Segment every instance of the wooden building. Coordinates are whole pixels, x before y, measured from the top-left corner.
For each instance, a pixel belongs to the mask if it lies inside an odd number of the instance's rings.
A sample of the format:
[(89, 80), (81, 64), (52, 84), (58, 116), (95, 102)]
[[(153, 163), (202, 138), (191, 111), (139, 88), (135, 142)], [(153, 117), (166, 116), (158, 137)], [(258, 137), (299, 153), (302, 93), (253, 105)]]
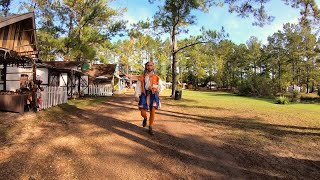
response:
[[(38, 60), (38, 53), (36, 37), (35, 17), (33, 12), (29, 13), (9, 16), (7, 17), (0, 17), (0, 70), (1, 74), (0, 81), (0, 99), (1, 109), (10, 111), (21, 112), (21, 106), (22, 108), (26, 94), (19, 94), (18, 88), (22, 88), (20, 87), (21, 81), (26, 79), (25, 73), (22, 77), (21, 75), (17, 78), (15, 73), (11, 71), (11, 67), (29, 67), (28, 76), (36, 83), (36, 64)], [(36, 99), (36, 95), (35, 91), (31, 91), (32, 97), (34, 99)], [(32, 101), (33, 107), (36, 107), (36, 101)]]
[(16, 83), (17, 79), (7, 79), (7, 73), (8, 75), (7, 67), (15, 65), (16, 66), (21, 66), (23, 67), (28, 66), (32, 68), (31, 75), (32, 78), (35, 78), (36, 72), (34, 67), (38, 57), (38, 52), (36, 40), (36, 32), (34, 14), (33, 12), (28, 13), (6, 17), (0, 17), (0, 69), (1, 73), (0, 86), (0, 90), (7, 91), (7, 87), (12, 84)]
[(43, 62), (43, 64), (48, 65), (52, 68), (48, 68), (48, 86), (54, 86), (67, 87), (68, 95), (69, 98), (73, 98), (76, 95), (80, 95), (82, 91), (86, 94), (88, 86), (88, 76), (83, 73), (82, 70), (83, 65), (87, 63), (76, 61), (50, 61), (48, 62)]
[(18, 56), (25, 56), (33, 58), (37, 58), (38, 54), (36, 36), (36, 30), (34, 14), (33, 12), (28, 13), (16, 15), (5, 17), (0, 17), (0, 48), (11, 50), (16, 52)]
[(119, 76), (119, 75), (116, 70), (116, 64), (93, 64), (87, 72), (89, 79), (89, 84), (98, 85), (111, 85), (114, 93), (121, 93), (125, 83), (123, 78)]

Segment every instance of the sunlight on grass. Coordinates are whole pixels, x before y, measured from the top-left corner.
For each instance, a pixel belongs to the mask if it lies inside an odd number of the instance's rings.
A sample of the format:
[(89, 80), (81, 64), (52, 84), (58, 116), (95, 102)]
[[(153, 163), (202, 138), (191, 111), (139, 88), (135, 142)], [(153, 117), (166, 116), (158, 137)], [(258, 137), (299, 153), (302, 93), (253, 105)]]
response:
[(62, 119), (70, 113), (75, 113), (80, 109), (87, 107), (91, 107), (99, 104), (106, 101), (106, 98), (104, 97), (98, 97), (94, 98), (85, 98), (70, 100), (68, 100), (68, 103), (57, 105), (59, 106), (52, 107), (48, 109), (46, 109), (44, 114), (39, 114), (37, 115), (42, 117), (38, 119), (49, 121), (57, 118)]
[(286, 156), (288, 154), (294, 154), (294, 151), (299, 156), (305, 158), (313, 157), (314, 151), (308, 147), (319, 147), (320, 141), (320, 118), (319, 114), (320, 110), (320, 104), (295, 104), (283, 105), (275, 104), (275, 99), (270, 99), (249, 97), (245, 97), (223, 92), (207, 92), (183, 90), (181, 100), (175, 100), (170, 97), (171, 91), (167, 89), (162, 92), (162, 98), (163, 106), (167, 111), (185, 115), (185, 120), (192, 120), (196, 123), (202, 123), (207, 127), (211, 127), (213, 132), (219, 132), (215, 139), (220, 137), (225, 143), (227, 138), (230, 144), (237, 144), (243, 148), (248, 148), (259, 149), (262, 151), (269, 151), (276, 155)]
[(240, 113), (245, 112), (250, 113), (258, 117), (263, 116), (263, 118), (269, 119), (269, 122), (278, 122), (293, 125), (303, 125), (320, 126), (320, 119), (319, 115), (320, 109), (320, 104), (295, 104), (283, 105), (275, 104), (275, 99), (270, 99), (249, 97), (237, 96), (238, 95), (222, 92), (203, 92), (197, 91), (183, 90), (181, 100), (174, 100), (171, 98), (169, 98), (171, 91), (167, 89), (161, 94), (167, 105), (174, 106), (180, 106), (186, 108), (201, 108), (208, 112), (211, 109), (221, 109), (230, 110), (230, 113)]
[(79, 108), (87, 106), (93, 106), (102, 102), (106, 101), (106, 98), (102, 97), (98, 97), (94, 98), (87, 98), (81, 99), (69, 100), (68, 103), (70, 105), (75, 106)]

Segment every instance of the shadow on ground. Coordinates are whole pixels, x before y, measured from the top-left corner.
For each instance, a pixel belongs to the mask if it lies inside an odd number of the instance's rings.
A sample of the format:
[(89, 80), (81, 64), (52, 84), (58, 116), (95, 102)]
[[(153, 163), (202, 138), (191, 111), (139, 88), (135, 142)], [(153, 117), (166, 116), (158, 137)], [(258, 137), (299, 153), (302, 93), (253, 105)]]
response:
[[(240, 179), (269, 179), (273, 178), (286, 179), (316, 179), (320, 177), (320, 162), (315, 160), (300, 159), (276, 156), (261, 147), (258, 151), (241, 147), (234, 141), (238, 138), (225, 139), (223, 145), (211, 143), (200, 136), (192, 136), (188, 134), (181, 136), (176, 136), (172, 134), (156, 131), (156, 136), (149, 136), (145, 129), (122, 119), (118, 119), (111, 116), (111, 112), (128, 112), (138, 110), (128, 102), (128, 97), (114, 97), (106, 99), (98, 111), (82, 109), (66, 104), (59, 107), (65, 112), (62, 120), (51, 122), (50, 126), (44, 125), (42, 127), (53, 132), (42, 134), (37, 140), (31, 139), (24, 143), (30, 144), (23, 151), (19, 151), (7, 158), (0, 161), (0, 178), (11, 179), (20, 179), (27, 174), (31, 175), (26, 178), (39, 177), (43, 180), (61, 176), (62, 168), (71, 168), (73, 173), (68, 178), (120, 178), (118, 173), (105, 166), (101, 167), (103, 163), (114, 163), (118, 160), (129, 164), (134, 163), (142, 167), (148, 166), (154, 169), (164, 177), (178, 179), (182, 178), (209, 179), (216, 177), (227, 179), (233, 178)], [(289, 135), (306, 136), (319, 136), (320, 133), (300, 132), (295, 130), (319, 130), (319, 128), (313, 128), (264, 124), (258, 120), (250, 119), (242, 119), (238, 117), (223, 117), (203, 116), (181, 112), (174, 112), (167, 110), (159, 110), (158, 115), (164, 116), (169, 120), (183, 123), (185, 119), (201, 123), (228, 127), (244, 131), (258, 131), (275, 136)], [(109, 152), (107, 148), (94, 141), (87, 142), (91, 153), (79, 153), (74, 149), (68, 146), (56, 147), (36, 162), (30, 162), (37, 147), (53, 140), (58, 136), (72, 136), (81, 138), (95, 138), (99, 136), (114, 136), (119, 141), (127, 141), (139, 145), (137, 149), (132, 150), (131, 154), (118, 152)], [(103, 130), (92, 133), (86, 133), (86, 137), (82, 135), (84, 125), (95, 125)], [(60, 160), (56, 158), (70, 160), (70, 164), (60, 167), (56, 165)], [(160, 158), (155, 160), (149, 158), (149, 153), (157, 154)], [(116, 143), (121, 144), (120, 149), (130, 148), (126, 144)], [(92, 163), (88, 163), (87, 158), (96, 159)], [(110, 160), (110, 162), (102, 162), (98, 159)], [(34, 174), (34, 169), (39, 169), (38, 174)], [(160, 178), (155, 173), (153, 178)], [(55, 116), (54, 112), (49, 112), (50, 115)], [(125, 169), (131, 168), (123, 164)], [(104, 176), (99, 176), (100, 170)], [(171, 168), (171, 166), (181, 168)]]

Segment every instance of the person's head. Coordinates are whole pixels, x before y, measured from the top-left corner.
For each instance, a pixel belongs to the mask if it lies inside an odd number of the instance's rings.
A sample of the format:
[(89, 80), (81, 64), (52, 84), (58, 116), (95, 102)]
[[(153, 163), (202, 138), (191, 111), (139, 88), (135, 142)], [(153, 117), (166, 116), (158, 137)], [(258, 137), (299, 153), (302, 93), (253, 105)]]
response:
[(150, 72), (154, 71), (154, 63), (152, 61), (148, 61), (150, 62), (147, 62), (145, 66), (146, 66), (147, 73), (148, 72)]

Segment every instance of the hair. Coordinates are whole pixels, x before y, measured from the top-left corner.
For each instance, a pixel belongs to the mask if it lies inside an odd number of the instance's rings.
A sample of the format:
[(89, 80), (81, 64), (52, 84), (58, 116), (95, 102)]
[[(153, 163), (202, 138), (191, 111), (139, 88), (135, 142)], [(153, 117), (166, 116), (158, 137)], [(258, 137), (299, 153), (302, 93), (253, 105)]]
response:
[(156, 75), (157, 73), (155, 66), (155, 63), (153, 61), (149, 61), (145, 63), (145, 71), (144, 72), (148, 71), (147, 70), (146, 68), (149, 63), (152, 63), (154, 65), (153, 70), (153, 71)]
[(152, 63), (154, 66), (154, 62), (153, 61), (149, 61), (144, 65), (148, 65), (146, 64)]

